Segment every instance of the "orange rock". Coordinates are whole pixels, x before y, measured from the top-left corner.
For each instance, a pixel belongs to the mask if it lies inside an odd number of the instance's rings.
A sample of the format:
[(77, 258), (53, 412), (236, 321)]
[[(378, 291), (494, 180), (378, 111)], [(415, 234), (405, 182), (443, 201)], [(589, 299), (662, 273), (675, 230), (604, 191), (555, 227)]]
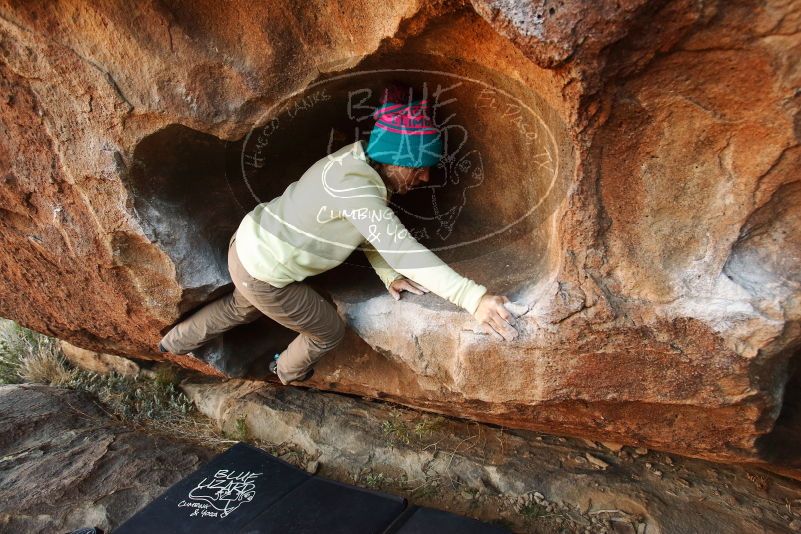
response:
[[(450, 186), (403, 198), (405, 223), (457, 270), (530, 309), (516, 321), (520, 336), (506, 344), (474, 330), (472, 318), (431, 294), (393, 301), (359, 255), (313, 282), (335, 302), (351, 328), (346, 342), (318, 364), (313, 384), (320, 388), (381, 398), (425, 409), (504, 425), (636, 445), (723, 461), (766, 462), (792, 473), (799, 466), (796, 367), (801, 299), (797, 176), (801, 167), (798, 87), (801, 50), (797, 0), (768, 8), (755, 2), (704, 4), (682, 1), (597, 3), (570, 1), (552, 7), (488, 0), (427, 4), (412, 0), (372, 6), (345, 2), (284, 18), (280, 3), (228, 2), (225, 12), (210, 12), (205, 3), (177, 7), (110, 5), (87, 8), (85, 3), (65, 0), (43, 9), (27, 2), (0, 7), (0, 109), (0, 315), (94, 351), (157, 359), (160, 336), (185, 314), (230, 289), (224, 254), (228, 239), (242, 217), (257, 201), (273, 198), (336, 143), (366, 135), (366, 122), (356, 120), (388, 77), (402, 76), (440, 99), (454, 154), (433, 177)], [(217, 375), (292, 336), (268, 322), (253, 339), (206, 361), (183, 356), (178, 363)]]

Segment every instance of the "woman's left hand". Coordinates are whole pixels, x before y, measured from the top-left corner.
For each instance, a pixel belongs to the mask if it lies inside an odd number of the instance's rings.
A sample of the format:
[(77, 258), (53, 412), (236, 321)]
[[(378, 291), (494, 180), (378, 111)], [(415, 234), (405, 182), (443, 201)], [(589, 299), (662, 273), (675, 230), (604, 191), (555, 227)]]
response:
[(395, 300), (399, 300), (401, 296), (400, 292), (405, 290), (420, 295), (429, 292), (430, 290), (415, 282), (405, 277), (402, 277), (395, 280), (389, 285), (388, 290)]

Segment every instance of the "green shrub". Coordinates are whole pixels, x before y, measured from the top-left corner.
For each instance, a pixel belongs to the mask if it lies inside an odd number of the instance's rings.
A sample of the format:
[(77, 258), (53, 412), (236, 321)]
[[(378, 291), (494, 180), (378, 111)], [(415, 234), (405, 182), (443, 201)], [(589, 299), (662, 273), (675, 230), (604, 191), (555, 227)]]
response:
[(95, 395), (117, 415), (125, 420), (134, 422), (175, 420), (189, 413), (193, 408), (191, 401), (176, 386), (173, 382), (166, 382), (155, 379), (123, 376), (115, 373), (101, 375), (85, 370), (76, 370), (73, 379), (66, 386), (75, 389), (86, 391)]
[(189, 413), (193, 408), (191, 401), (178, 389), (179, 375), (174, 366), (167, 364), (159, 365), (155, 370), (155, 379), (125, 377), (114, 373), (102, 375), (89, 371), (72, 367), (64, 356), (58, 340), (25, 328), (9, 320), (0, 319), (0, 383), (7, 384), (34, 382), (86, 391), (95, 395), (118, 416), (129, 421), (137, 422), (147, 420), (175, 420)]

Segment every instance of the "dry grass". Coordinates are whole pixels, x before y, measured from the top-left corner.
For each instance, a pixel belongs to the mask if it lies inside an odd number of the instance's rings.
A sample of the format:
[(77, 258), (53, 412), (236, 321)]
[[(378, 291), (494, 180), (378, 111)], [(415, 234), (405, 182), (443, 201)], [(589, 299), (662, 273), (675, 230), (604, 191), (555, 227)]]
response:
[(57, 340), (37, 333), (6, 320), (2, 319), (0, 323), (0, 383), (9, 384), (27, 382), (47, 384), (59, 386), (68, 384), (74, 377), (74, 370), (69, 367), (64, 357)]
[(64, 356), (55, 351), (53, 347), (48, 343), (39, 347), (33, 354), (24, 360), (20, 370), (21, 377), (27, 382), (41, 383), (59, 386), (68, 384), (73, 378), (73, 371), (68, 368)]
[(156, 366), (153, 380), (143, 377), (127, 377), (116, 374), (102, 375), (72, 366), (65, 358), (57, 340), (20, 326), (10, 320), (0, 319), (0, 384), (38, 383), (84, 391), (95, 396), (105, 411), (119, 421), (145, 431), (187, 440), (215, 450), (222, 450), (237, 442), (217, 429), (213, 422), (198, 412), (190, 401), (178, 387), (181, 377), (178, 368), (167, 363)]
[[(445, 419), (439, 416), (433, 416), (395, 409), (390, 414), (388, 418), (382, 422), (381, 429), (390, 444), (402, 444), (407, 446), (422, 447), (435, 431), (439, 430), (444, 425)], [(409, 416), (414, 417), (414, 420), (408, 420)]]
[(85, 370), (76, 370), (73, 380), (65, 386), (93, 393), (110, 415), (127, 425), (149, 433), (192, 442), (203, 447), (222, 452), (238, 441), (247, 439), (238, 432), (232, 436), (217, 428), (215, 422), (199, 412), (188, 397), (178, 387), (182, 377), (180, 369), (170, 363), (164, 362), (155, 367), (155, 378), (147, 378), (143, 376), (128, 377), (115, 374), (101, 375)]

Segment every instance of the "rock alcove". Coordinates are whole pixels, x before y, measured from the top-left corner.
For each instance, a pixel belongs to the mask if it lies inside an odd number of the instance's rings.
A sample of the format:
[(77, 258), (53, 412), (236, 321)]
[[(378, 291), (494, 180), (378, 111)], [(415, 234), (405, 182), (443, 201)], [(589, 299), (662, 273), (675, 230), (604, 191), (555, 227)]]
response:
[[(275, 198), (317, 160), (358, 139), (367, 143), (379, 94), (389, 81), (401, 79), (414, 88), (413, 98), (427, 98), (434, 121), (444, 133), (446, 155), (432, 171), (429, 183), (404, 195), (393, 195), (389, 203), (412, 234), (460, 273), (512, 298), (534, 281), (548, 278), (553, 270), (553, 215), (563, 197), (570, 164), (570, 145), (559, 117), (538, 94), (484, 67), (424, 54), (400, 54), (364, 62), (347, 72), (321, 78), (302, 92), (276, 105), (244, 137), (229, 142), (175, 123), (146, 137), (137, 145), (127, 184), (148, 238), (159, 245), (175, 264), (177, 279), (184, 290), (179, 308), (185, 314), (233, 289), (227, 271), (227, 243), (244, 215), (258, 203)], [(413, 305), (398, 310), (358, 248), (340, 267), (306, 281), (333, 301), (359, 304), (376, 298), (383, 313), (393, 313), (397, 329), (418, 318), (417, 307), (458, 312), (454, 305), (432, 294), (425, 296), (403, 295)], [(228, 333), (199, 353), (210, 363), (230, 376), (257, 376), (264, 371), (261, 363), (295, 335), (266, 318)], [(372, 345), (381, 348), (372, 336), (385, 325), (368, 321), (376, 309), (359, 318), (359, 335)]]

